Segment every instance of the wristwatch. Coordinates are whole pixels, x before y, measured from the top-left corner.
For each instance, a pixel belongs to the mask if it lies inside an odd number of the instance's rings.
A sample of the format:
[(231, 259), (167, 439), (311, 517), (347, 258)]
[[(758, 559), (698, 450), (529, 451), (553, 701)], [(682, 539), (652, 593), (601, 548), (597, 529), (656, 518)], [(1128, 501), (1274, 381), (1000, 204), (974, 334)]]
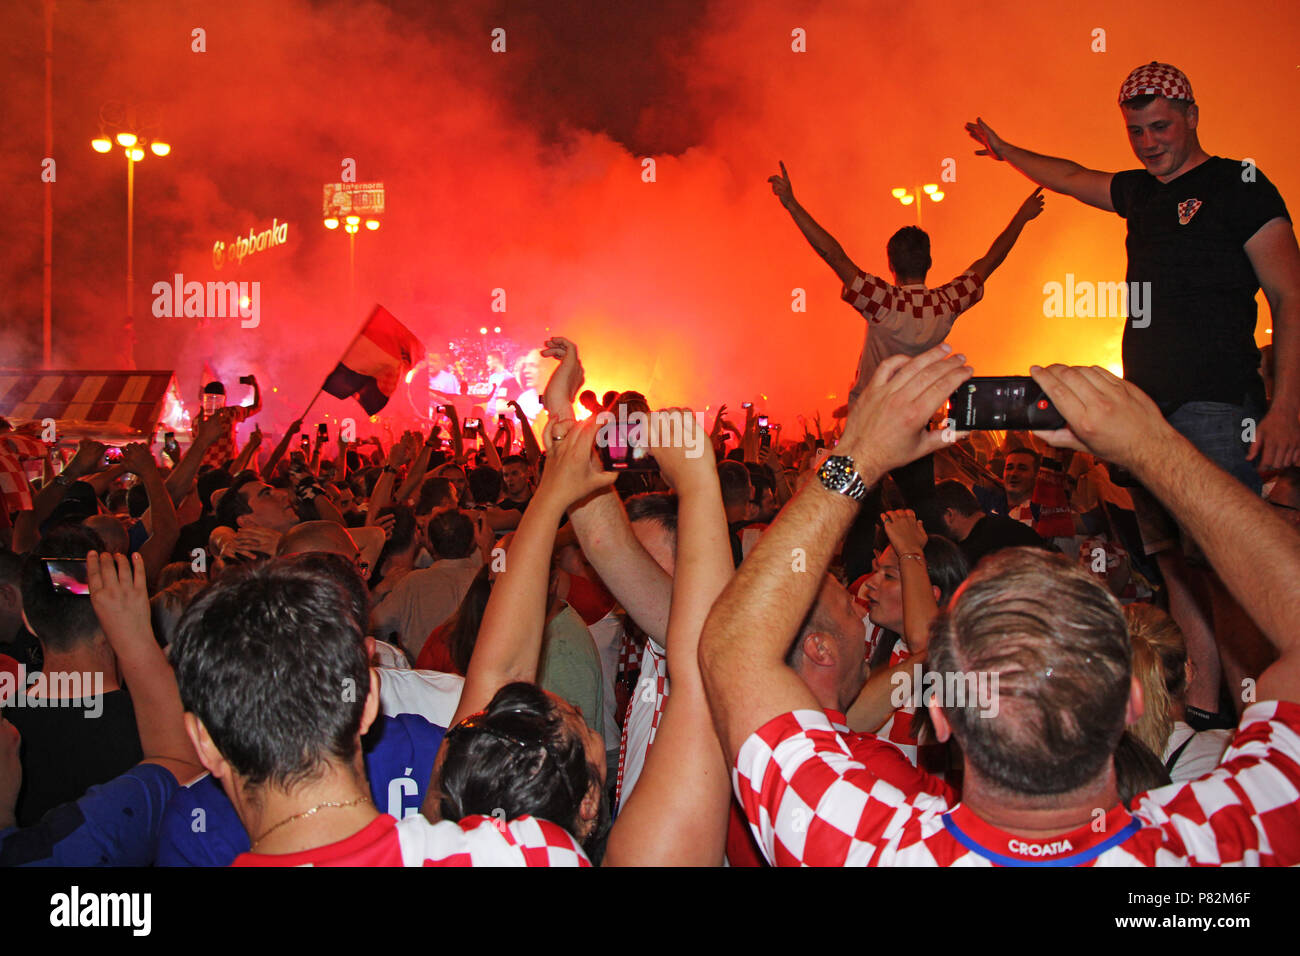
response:
[(868, 487), (856, 470), (854, 461), (850, 456), (834, 455), (827, 458), (818, 470), (817, 475), (822, 484), (827, 490), (844, 495), (855, 501), (860, 501), (865, 497)]

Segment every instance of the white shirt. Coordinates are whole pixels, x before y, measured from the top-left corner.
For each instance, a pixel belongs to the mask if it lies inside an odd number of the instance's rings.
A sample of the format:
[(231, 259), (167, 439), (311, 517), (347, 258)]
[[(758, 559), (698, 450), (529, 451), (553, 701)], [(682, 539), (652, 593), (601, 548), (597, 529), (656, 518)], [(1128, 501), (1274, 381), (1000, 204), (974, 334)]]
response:
[(430, 670), (379, 667), (381, 712), (392, 717), (403, 713), (418, 714), (437, 726), (448, 728), (457, 708), (464, 684), (464, 677)]

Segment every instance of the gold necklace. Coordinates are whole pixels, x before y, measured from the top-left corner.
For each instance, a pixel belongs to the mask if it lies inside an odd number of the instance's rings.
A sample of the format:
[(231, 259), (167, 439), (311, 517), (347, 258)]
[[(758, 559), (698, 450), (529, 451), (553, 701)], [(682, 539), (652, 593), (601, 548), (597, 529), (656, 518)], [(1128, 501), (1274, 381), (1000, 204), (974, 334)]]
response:
[(262, 842), (273, 832), (280, 827), (295, 820), (311, 816), (321, 809), (330, 808), (341, 808), (354, 806), (370, 800), (370, 796), (363, 796), (348, 802), (325, 802), (317, 805), (310, 809), (293, 815), (279, 822), (266, 831), (250, 845), (250, 851)]

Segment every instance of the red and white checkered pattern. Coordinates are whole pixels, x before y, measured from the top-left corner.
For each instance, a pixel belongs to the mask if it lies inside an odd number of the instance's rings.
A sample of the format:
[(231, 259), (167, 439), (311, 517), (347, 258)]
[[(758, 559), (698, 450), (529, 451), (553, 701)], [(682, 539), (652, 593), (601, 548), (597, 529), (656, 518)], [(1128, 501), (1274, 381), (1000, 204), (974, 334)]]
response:
[[(236, 442), (236, 429), (238, 424), (243, 422), (248, 416), (250, 406), (235, 406), (230, 408), (229, 426), (227, 432), (210, 446), (204, 456), (201, 464), (219, 467), (229, 461), (233, 461), (239, 454)], [(203, 416), (201, 412), (194, 422), (192, 432), (196, 436), (203, 420)]]
[(0, 500), (6, 514), (14, 511), (29, 510), (34, 506), (30, 483), (21, 462), (25, 459), (32, 460), (43, 460), (49, 455), (49, 447), (42, 442), (28, 436), (10, 432), (0, 436)]
[(641, 662), (640, 675), (631, 696), (621, 738), (615, 801), (616, 810), (621, 807), (639, 777), (661, 720), (668, 693), (668, 672), (666, 652), (651, 639), (647, 639)]
[(942, 286), (930, 288), (920, 285), (896, 286), (878, 277), (862, 271), (842, 290), (842, 298), (860, 312), (867, 321), (866, 335), (859, 361), (856, 380), (850, 393), (850, 403), (863, 390), (880, 363), (893, 355), (902, 354), (914, 356), (934, 347), (944, 340), (958, 315), (978, 302), (983, 296), (983, 278), (969, 270)]
[(1041, 865), (1144, 866), (1171, 865), (1295, 865), (1300, 863), (1300, 705), (1289, 702), (1259, 702), (1248, 707), (1218, 769), (1197, 781), (1163, 787), (1138, 796), (1136, 812), (1114, 806), (1098, 831), (1093, 820), (1073, 832), (1035, 841), (991, 827), (966, 807), (940, 795), (902, 792), (859, 762), (825, 713), (798, 710), (769, 721), (743, 744), (733, 772), (733, 786), (766, 857), (777, 865), (897, 865), (944, 866)]
[(934, 288), (915, 286), (900, 287), (861, 270), (857, 277), (843, 289), (842, 298), (874, 325), (892, 316), (929, 322), (962, 312), (982, 298), (983, 281), (973, 272), (968, 271), (945, 285)]
[(1156, 95), (1171, 99), (1178, 99), (1194, 102), (1190, 83), (1185, 75), (1172, 65), (1152, 61), (1131, 71), (1121, 86), (1118, 100), (1120, 104), (1132, 98), (1147, 95)]
[(281, 855), (246, 853), (235, 859), (234, 866), (545, 866), (591, 866), (589, 859), (568, 832), (554, 823), (528, 816), (505, 822), (481, 815), (469, 817), (457, 823), (445, 820), (434, 824), (419, 814), (398, 821), (383, 813), (362, 830), (341, 842), (303, 852)]

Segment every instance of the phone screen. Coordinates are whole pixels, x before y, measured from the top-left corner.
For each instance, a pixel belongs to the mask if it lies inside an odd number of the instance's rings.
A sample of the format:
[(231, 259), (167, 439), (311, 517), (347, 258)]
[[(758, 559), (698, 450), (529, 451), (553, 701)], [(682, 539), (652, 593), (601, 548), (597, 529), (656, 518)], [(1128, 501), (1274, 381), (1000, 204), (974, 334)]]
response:
[(1008, 376), (1004, 377), (973, 377), (960, 386), (950, 397), (948, 414), (957, 430), (1048, 430), (1065, 427), (1065, 421), (1033, 379), (1027, 376)]
[(55, 589), (80, 596), (89, 595), (86, 559), (66, 558), (64, 559), (45, 559), (45, 566)]

